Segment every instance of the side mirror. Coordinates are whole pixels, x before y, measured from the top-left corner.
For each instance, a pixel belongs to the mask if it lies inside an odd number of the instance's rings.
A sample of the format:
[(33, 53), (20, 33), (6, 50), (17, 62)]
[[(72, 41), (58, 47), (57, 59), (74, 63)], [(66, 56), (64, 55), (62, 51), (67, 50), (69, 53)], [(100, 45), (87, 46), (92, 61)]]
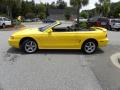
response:
[(52, 33), (52, 29), (50, 29), (46, 32), (51, 33)]

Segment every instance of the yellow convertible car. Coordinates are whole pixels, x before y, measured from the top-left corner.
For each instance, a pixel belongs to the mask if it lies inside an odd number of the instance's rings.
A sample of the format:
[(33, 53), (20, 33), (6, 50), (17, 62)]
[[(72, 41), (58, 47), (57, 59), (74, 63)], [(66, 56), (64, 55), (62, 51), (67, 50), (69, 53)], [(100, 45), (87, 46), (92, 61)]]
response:
[(62, 23), (58, 21), (55, 22), (47, 25), (43, 27), (37, 28), (28, 28), (21, 30), (19, 30), (10, 36), (9, 40), (9, 44), (13, 47), (17, 48), (21, 48), (23, 50), (27, 53), (33, 53), (37, 51), (39, 49), (80, 49), (86, 53), (89, 54), (94, 53), (98, 47), (106, 46), (108, 44), (107, 31), (106, 29), (98, 27), (93, 27), (89, 29), (79, 28), (80, 29), (74, 27), (74, 25)]

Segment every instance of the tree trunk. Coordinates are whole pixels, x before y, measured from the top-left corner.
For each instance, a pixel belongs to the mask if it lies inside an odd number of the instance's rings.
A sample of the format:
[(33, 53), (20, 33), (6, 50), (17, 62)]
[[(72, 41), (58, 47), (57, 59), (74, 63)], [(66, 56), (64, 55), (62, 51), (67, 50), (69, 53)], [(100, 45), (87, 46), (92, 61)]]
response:
[(11, 8), (9, 9), (10, 15), (10, 19), (13, 20), (13, 17)]
[(8, 5), (7, 8), (7, 12), (8, 16), (12, 21), (12, 11), (10, 7)]
[(9, 7), (10, 6), (5, 7), (7, 8), (7, 16), (9, 17), (10, 16)]
[(78, 5), (77, 8), (77, 28), (79, 28), (79, 22), (80, 24), (79, 20), (79, 17), (80, 5)]

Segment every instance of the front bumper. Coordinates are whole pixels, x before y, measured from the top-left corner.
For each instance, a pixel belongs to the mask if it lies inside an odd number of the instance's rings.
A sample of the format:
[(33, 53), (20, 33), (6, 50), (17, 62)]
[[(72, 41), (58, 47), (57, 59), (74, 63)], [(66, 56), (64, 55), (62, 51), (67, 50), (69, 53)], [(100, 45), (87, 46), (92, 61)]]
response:
[(15, 39), (11, 39), (9, 38), (8, 42), (10, 46), (17, 48), (19, 48), (19, 40)]

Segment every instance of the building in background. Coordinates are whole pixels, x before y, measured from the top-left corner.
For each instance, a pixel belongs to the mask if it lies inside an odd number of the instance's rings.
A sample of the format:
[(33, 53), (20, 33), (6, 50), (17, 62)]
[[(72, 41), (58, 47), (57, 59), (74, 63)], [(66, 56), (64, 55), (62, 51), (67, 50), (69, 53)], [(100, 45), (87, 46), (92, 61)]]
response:
[(69, 20), (74, 20), (76, 17), (76, 9), (69, 7), (65, 9), (48, 9), (49, 16), (47, 18), (58, 20), (65, 20), (67, 18), (64, 16), (69, 15), (70, 16)]

